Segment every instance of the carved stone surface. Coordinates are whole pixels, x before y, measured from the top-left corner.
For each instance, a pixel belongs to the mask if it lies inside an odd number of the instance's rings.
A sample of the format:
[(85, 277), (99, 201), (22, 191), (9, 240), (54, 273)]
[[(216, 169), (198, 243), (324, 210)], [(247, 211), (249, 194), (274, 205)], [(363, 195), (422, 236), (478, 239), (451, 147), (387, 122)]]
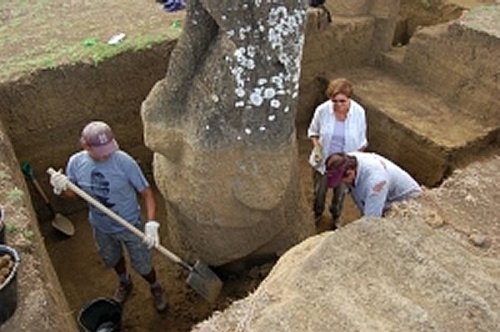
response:
[(143, 104), (141, 111), (146, 145), (155, 152), (154, 171), (156, 182), (166, 201), (169, 235), (175, 250), (192, 254), (213, 265), (219, 265), (250, 256), (281, 252), (315, 231), (299, 183), (294, 119), (296, 111), (306, 12), (304, 1), (231, 1), (190, 1), (183, 32), (173, 52), (165, 79), (157, 83)]

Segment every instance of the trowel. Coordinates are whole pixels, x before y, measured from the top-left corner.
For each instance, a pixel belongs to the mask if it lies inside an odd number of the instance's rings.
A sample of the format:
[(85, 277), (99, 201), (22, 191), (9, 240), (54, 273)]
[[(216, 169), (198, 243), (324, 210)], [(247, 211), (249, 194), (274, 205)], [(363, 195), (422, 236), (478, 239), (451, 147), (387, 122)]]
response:
[(46, 205), (50, 211), (53, 217), (51, 224), (55, 229), (68, 236), (73, 236), (75, 232), (74, 224), (66, 217), (59, 213), (56, 213), (54, 209), (50, 203), (49, 199), (38, 182), (35, 177), (34, 172), (31, 166), (28, 162), (23, 162), (21, 166), (22, 171), (27, 178), (32, 182), (34, 186), (41, 196)]

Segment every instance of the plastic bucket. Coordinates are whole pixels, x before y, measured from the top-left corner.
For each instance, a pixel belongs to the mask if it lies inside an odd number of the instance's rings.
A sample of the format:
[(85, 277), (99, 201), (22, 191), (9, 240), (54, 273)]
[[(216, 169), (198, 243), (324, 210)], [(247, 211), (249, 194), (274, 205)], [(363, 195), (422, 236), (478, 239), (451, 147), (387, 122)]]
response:
[(114, 299), (106, 298), (97, 298), (86, 304), (80, 311), (78, 317), (78, 322), (83, 332), (116, 332), (120, 331), (121, 326), (122, 308), (121, 304)]
[(5, 244), (5, 229), (4, 224), (1, 220), (0, 222), (0, 244)]
[(15, 311), (17, 307), (17, 271), (20, 261), (19, 255), (17, 253), (14, 249), (8, 246), (4, 245), (0, 245), (0, 258), (7, 254), (14, 261), (14, 265), (11, 268), (10, 274), (6, 278), (0, 285), (0, 325), (6, 321), (12, 316)]
[(5, 214), (3, 206), (0, 205), (0, 244), (5, 244), (5, 229), (4, 216)]

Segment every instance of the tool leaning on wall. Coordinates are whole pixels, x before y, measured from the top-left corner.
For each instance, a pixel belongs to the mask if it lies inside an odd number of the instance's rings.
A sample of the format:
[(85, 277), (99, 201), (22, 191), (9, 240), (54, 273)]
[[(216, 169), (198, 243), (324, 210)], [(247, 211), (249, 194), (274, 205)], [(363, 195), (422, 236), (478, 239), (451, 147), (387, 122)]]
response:
[(27, 162), (22, 162), (21, 169), (26, 178), (31, 182), (42, 198), (51, 213), (53, 218), (51, 223), (54, 228), (64, 234), (68, 236), (73, 236), (75, 232), (74, 224), (66, 217), (61, 214), (56, 212), (51, 204), (49, 199), (37, 180), (35, 176), (34, 171), (31, 165)]

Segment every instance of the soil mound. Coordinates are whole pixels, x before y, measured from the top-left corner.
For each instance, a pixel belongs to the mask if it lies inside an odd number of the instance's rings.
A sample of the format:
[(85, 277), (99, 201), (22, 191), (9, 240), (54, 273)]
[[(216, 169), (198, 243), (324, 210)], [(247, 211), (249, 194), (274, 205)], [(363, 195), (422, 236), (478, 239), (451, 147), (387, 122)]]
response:
[(500, 231), (498, 213), (500, 198), (490, 194), (496, 191), (494, 181), (500, 169), (500, 157), (477, 163), (457, 173), (439, 189), (427, 191), (419, 198), (395, 209), (388, 219), (363, 218), (335, 232), (327, 232), (310, 238), (288, 251), (278, 262), (256, 291), (245, 299), (234, 303), (227, 310), (196, 326), (193, 331), (431, 331), (496, 331), (500, 323)]

